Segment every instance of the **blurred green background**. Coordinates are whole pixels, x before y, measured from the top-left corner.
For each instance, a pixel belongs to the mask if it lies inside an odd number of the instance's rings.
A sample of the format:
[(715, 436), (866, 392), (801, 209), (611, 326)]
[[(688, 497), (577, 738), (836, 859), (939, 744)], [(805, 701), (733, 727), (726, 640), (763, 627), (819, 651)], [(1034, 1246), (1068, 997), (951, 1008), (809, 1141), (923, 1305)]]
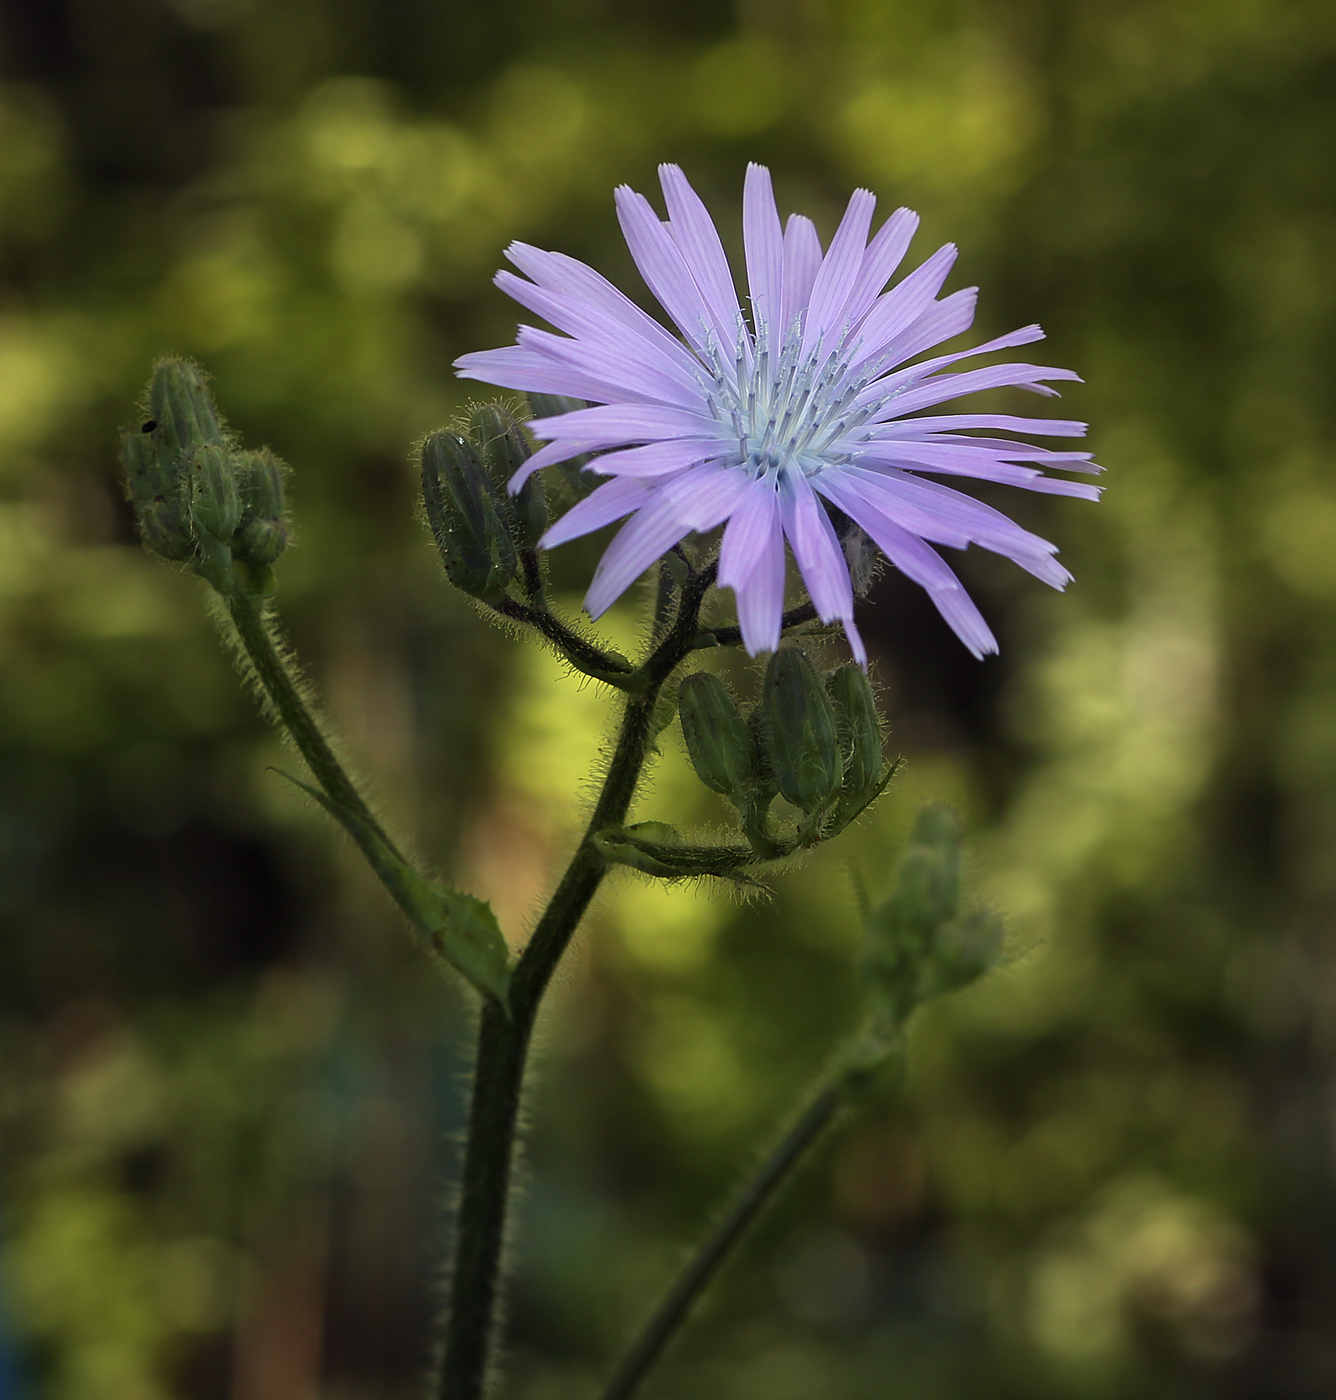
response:
[[(990, 982), (923, 1018), (904, 1096), (869, 1110), (808, 1166), (646, 1393), (706, 1400), (1061, 1400), (1129, 1396), (1303, 1400), (1336, 1394), (1336, 408), (1336, 11), (1324, 0), (378, 0), (8, 0), (0, 20), (0, 1293), (25, 1373), (17, 1394), (51, 1400), (379, 1400), (416, 1395), (425, 1370), (470, 1029), (466, 999), (421, 961), (347, 846), (270, 770), (294, 765), (233, 678), (196, 584), (140, 551), (119, 494), (113, 444), (158, 353), (198, 356), (237, 428), (293, 462), (299, 539), (280, 568), (283, 614), (354, 759), (394, 824), (464, 886), (492, 898), (516, 938), (568, 847), (609, 702), (487, 626), (445, 586), (416, 516), (407, 447), (465, 401), (451, 358), (510, 340), (516, 310), (488, 281), (512, 237), (564, 249), (637, 286), (610, 208), (616, 182), (652, 193), (657, 161), (681, 161), (736, 248), (744, 162), (768, 162), (782, 202), (831, 231), (853, 184), (923, 212), (919, 257), (950, 238), (964, 249), (952, 286), (982, 285), (981, 336), (1041, 319), (1050, 360), (1086, 376), (1064, 399), (1110, 470), (1105, 503), (993, 498), (1060, 543), (1078, 583), (1061, 598), (987, 557), (962, 565), (1004, 644), (1001, 659), (975, 664), (913, 590), (885, 578), (865, 619), (905, 776), (879, 815), (756, 905), (625, 881), (602, 899), (546, 1015), (517, 1256), (509, 1396), (585, 1397), (717, 1201), (856, 1015), (852, 865), (875, 885), (921, 800), (953, 800), (968, 818), (975, 888), (1008, 914), (1017, 958)], [(645, 816), (712, 818), (671, 734)], [(571, 545), (555, 566), (574, 597), (595, 553)], [(633, 602), (609, 621), (624, 642), (636, 626)]]

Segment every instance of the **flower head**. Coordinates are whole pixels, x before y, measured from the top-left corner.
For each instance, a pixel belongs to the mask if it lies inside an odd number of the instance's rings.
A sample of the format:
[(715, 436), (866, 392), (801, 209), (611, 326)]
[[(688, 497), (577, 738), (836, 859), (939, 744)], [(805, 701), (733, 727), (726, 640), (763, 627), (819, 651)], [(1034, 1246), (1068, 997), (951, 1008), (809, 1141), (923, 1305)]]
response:
[(717, 582), (735, 592), (742, 635), (750, 654), (776, 649), (780, 638), (788, 544), (819, 617), (842, 623), (858, 660), (866, 658), (854, 621), (854, 591), (845, 546), (863, 531), (896, 567), (925, 588), (948, 623), (976, 657), (998, 649), (987, 623), (932, 544), (962, 548), (974, 543), (1004, 555), (1057, 589), (1071, 579), (1048, 543), (988, 506), (930, 477), (973, 477), (1058, 494), (1097, 498), (1096, 486), (1043, 476), (1042, 466), (1094, 472), (1088, 453), (1054, 452), (990, 432), (1082, 436), (1084, 423), (987, 413), (921, 413), (979, 390), (1011, 385), (1052, 396), (1045, 381), (1078, 379), (1070, 370), (1011, 363), (944, 373), (962, 359), (1038, 341), (1044, 333), (1033, 325), (973, 348), (907, 363), (970, 327), (978, 289), (938, 296), (957, 254), (949, 243), (886, 291), (919, 223), (914, 212), (899, 208), (869, 241), (875, 196), (858, 189), (825, 252), (811, 221), (795, 214), (781, 227), (768, 170), (753, 163), (746, 174), (743, 223), (751, 318), (744, 317), (716, 227), (678, 166), (659, 168), (669, 219), (661, 221), (646, 198), (623, 186), (615, 192), (618, 215), (632, 258), (682, 339), (676, 338), (593, 269), (569, 257), (515, 242), (506, 255), (524, 276), (499, 271), (497, 285), (564, 335), (521, 325), (513, 347), (465, 355), (455, 362), (460, 375), (515, 389), (574, 396), (595, 405), (530, 423), (543, 445), (510, 484), (514, 491), (532, 471), (594, 452), (589, 470), (610, 478), (550, 527), (541, 543), (549, 548), (630, 516), (601, 558), (585, 604), (598, 617), (660, 556), (689, 534), (724, 524)]

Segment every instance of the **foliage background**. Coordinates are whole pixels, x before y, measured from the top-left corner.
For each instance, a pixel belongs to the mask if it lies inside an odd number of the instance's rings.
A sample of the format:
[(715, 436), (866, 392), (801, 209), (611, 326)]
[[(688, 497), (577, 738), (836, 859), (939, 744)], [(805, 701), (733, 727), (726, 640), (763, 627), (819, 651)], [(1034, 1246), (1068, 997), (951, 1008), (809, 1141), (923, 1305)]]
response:
[[(572, 835), (572, 803), (608, 722), (605, 698), (487, 628), (443, 584), (416, 518), (407, 447), (463, 401), (451, 358), (510, 338), (515, 311), (487, 280), (512, 237), (566, 250), (635, 285), (610, 209), (614, 183), (650, 190), (658, 160), (683, 162), (735, 245), (744, 161), (770, 163), (782, 199), (830, 232), (853, 183), (923, 212), (920, 255), (950, 237), (965, 250), (953, 285), (981, 284), (983, 333), (1042, 319), (1053, 359), (1087, 376), (1066, 399), (1111, 470), (1105, 503), (1006, 502), (1061, 543), (1079, 582), (1064, 598), (969, 556), (964, 569), (1003, 639), (1002, 659), (974, 664), (913, 592), (885, 579), (867, 620), (905, 778), (879, 818), (754, 907), (627, 882), (603, 900), (548, 1014), (513, 1297), (512, 1396), (587, 1396), (683, 1246), (856, 1013), (849, 859), (875, 881), (923, 797), (954, 800), (969, 816), (976, 887), (1009, 915), (1018, 958), (988, 985), (923, 1019), (904, 1097), (869, 1111), (812, 1166), (719, 1289), (651, 1393), (723, 1400), (1329, 1396), (1335, 1388), (1336, 483), (1331, 450), (1336, 339), (1336, 11), (1319, 0), (639, 0), (11, 0), (0, 16), (0, 771), (0, 1281), (21, 1367), (13, 1393), (62, 1400), (367, 1400), (419, 1393), (470, 1023), (463, 997), (422, 965), (348, 851), (270, 770), (290, 762), (233, 679), (194, 584), (141, 553), (119, 496), (112, 444), (157, 353), (200, 357), (237, 427), (294, 463), (300, 539), (281, 569), (284, 614), (358, 765), (429, 858), (496, 903), (516, 937)], [(711, 815), (671, 741), (646, 815)], [(594, 556), (572, 545), (556, 564), (573, 594)]]

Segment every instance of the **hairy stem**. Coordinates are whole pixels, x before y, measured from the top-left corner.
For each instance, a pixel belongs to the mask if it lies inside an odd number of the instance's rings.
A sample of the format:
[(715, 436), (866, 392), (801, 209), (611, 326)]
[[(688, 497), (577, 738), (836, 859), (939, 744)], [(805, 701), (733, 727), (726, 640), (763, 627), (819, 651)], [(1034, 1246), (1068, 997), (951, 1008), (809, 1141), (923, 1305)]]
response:
[[(739, 645), (743, 642), (740, 626), (732, 626), (712, 627), (700, 634), (695, 644), (702, 647)], [(818, 615), (815, 606), (809, 601), (796, 606), (782, 614), (781, 625), (782, 632), (794, 627), (816, 620)]]
[(437, 1394), (440, 1400), (479, 1400), (485, 1389), (495, 1332), (512, 1163), (527, 1055), (535, 1018), (552, 976), (606, 871), (592, 839), (600, 829), (625, 821), (653, 738), (653, 712), (661, 686), (690, 651), (702, 600), (715, 575), (712, 566), (686, 580), (676, 622), (638, 672), (645, 688), (628, 695), (612, 760), (584, 836), (512, 974), (508, 1009), (491, 1002), (484, 1005), (480, 1021), (467, 1141), (458, 1207), (450, 1301)]
[(531, 607), (510, 597), (504, 597), (491, 606), (504, 617), (535, 627), (571, 665), (582, 673), (624, 690), (635, 690), (643, 687), (641, 671), (622, 658), (606, 652), (577, 634), (543, 606)]
[(393, 850), (398, 851), (340, 763), (302, 693), (302, 687), (275, 634), (260, 599), (248, 593), (234, 593), (225, 600), (238, 637), (262, 689), (328, 798), (352, 811)]
[(603, 1394), (603, 1400), (628, 1400), (687, 1318), (690, 1311), (753, 1220), (832, 1121), (846, 1101), (844, 1077), (825, 1086), (807, 1106), (681, 1272), (638, 1337)]

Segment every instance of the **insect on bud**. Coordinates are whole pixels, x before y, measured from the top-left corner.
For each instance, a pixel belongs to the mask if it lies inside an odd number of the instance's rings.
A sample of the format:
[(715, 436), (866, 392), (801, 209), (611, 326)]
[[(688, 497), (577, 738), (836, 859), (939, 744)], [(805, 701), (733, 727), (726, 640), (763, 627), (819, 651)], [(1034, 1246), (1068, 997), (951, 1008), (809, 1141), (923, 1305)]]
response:
[(751, 730), (722, 683), (710, 672), (698, 672), (686, 677), (679, 690), (678, 704), (682, 730), (690, 759), (698, 777), (711, 790), (733, 799), (739, 798), (754, 781), (756, 765), (756, 746)]
[(843, 763), (843, 783), (846, 790), (857, 793), (872, 789), (880, 780), (884, 757), (880, 722), (875, 699), (866, 673), (857, 663), (850, 663), (841, 667), (827, 678), (827, 690), (834, 710), (838, 740)]
[(517, 570), (516, 551), (503, 516), (503, 508), (476, 450), (468, 440), (456, 433), (444, 430), (431, 434), (422, 447), (422, 479), (425, 510), (449, 580), (470, 596), (492, 601), (499, 600)]
[(842, 765), (832, 705), (816, 670), (804, 653), (794, 647), (783, 647), (772, 654), (764, 680), (762, 706), (763, 733), (774, 781), (781, 795), (808, 814), (826, 805), (839, 787)]

